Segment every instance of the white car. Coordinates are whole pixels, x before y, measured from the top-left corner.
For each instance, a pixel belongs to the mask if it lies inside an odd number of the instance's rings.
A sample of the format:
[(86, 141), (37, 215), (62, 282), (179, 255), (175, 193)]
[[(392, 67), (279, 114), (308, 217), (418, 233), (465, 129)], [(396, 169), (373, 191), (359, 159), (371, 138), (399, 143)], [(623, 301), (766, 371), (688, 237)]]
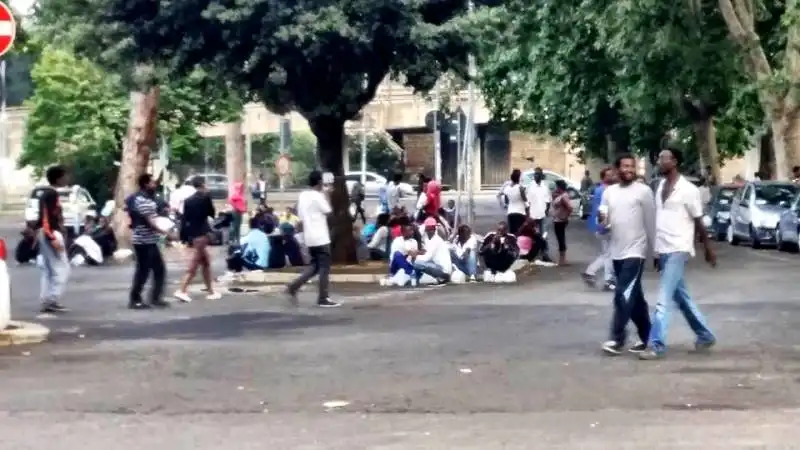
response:
[[(77, 184), (71, 187), (65, 187), (56, 189), (59, 195), (61, 206), (63, 211), (64, 223), (64, 228), (74, 230), (76, 234), (80, 234), (80, 230), (84, 223), (86, 216), (91, 213), (96, 214), (96, 203), (87, 190)], [(46, 186), (39, 186), (32, 190), (28, 200), (25, 211), (25, 223), (36, 222), (39, 218), (39, 199)]]
[[(386, 184), (388, 180), (384, 177), (376, 173), (367, 171), (368, 172), (363, 172), (365, 180), (364, 187), (365, 196), (372, 197), (378, 196), (380, 188)], [(346, 184), (348, 192), (352, 192), (353, 187), (356, 182), (361, 182), (362, 171), (349, 171), (345, 173)], [(399, 188), (402, 196), (411, 196), (415, 195), (414, 189), (409, 183), (401, 182)]]

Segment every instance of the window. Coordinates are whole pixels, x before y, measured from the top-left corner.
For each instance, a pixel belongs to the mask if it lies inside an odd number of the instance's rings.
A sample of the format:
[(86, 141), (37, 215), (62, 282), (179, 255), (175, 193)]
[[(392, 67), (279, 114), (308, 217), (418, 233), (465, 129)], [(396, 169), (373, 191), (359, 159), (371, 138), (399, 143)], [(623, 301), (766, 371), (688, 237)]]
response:
[(94, 203), (92, 198), (90, 194), (85, 189), (81, 189), (79, 192), (78, 197), (79, 202), (85, 203), (89, 204)]
[(365, 181), (368, 182), (378, 182), (377, 177), (371, 174), (366, 174), (365, 177)]
[(797, 186), (793, 184), (760, 184), (755, 189), (755, 200), (757, 205), (767, 205), (787, 207), (793, 199), (797, 191)]
[(360, 181), (360, 175), (358, 174), (349, 174), (345, 176), (345, 180), (349, 182), (353, 182)]
[(741, 198), (740, 199), (740, 204), (744, 205), (745, 206), (749, 206), (749, 202), (751, 195), (752, 189), (753, 188), (749, 185), (743, 189)]

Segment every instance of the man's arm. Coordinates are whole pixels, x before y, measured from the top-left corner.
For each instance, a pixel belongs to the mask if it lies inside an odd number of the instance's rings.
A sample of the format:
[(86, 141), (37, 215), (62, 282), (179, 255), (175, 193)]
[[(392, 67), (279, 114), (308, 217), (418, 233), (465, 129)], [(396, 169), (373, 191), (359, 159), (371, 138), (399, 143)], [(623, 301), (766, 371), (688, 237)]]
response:
[(694, 221), (695, 232), (696, 238), (700, 240), (704, 248), (706, 261), (714, 267), (716, 264), (716, 257), (713, 252), (705, 227), (702, 221), (703, 213), (703, 204), (699, 188), (694, 188), (688, 196), (686, 203), (687, 212)]
[(155, 231), (162, 234), (167, 234), (167, 232), (159, 229), (155, 223), (155, 219), (158, 217), (157, 210), (157, 205), (153, 200), (138, 198), (135, 201), (134, 206), (139, 214), (145, 219), (149, 227)]
[(208, 217), (215, 218), (216, 214), (215, 207), (214, 209), (213, 203), (210, 196), (206, 194), (205, 199), (207, 214)]
[(649, 188), (646, 187), (640, 190), (640, 201), (642, 205), (644, 223), (648, 244), (648, 248), (647, 250), (650, 255), (654, 255), (656, 228), (656, 209), (655, 200)]

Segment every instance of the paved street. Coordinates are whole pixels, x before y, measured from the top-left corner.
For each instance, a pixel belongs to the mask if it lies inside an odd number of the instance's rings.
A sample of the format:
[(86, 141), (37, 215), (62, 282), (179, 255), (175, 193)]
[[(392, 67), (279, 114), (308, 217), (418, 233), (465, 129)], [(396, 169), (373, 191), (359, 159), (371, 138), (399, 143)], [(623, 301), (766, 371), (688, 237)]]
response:
[[(575, 449), (659, 448), (668, 449), (798, 448), (796, 437), (800, 399), (800, 311), (796, 293), (796, 256), (720, 245), (720, 267), (714, 271), (693, 260), (690, 285), (721, 342), (711, 355), (689, 355), (692, 337), (680, 317), (672, 322), (670, 358), (657, 362), (639, 362), (628, 356), (612, 359), (600, 355), (599, 344), (606, 338), (611, 296), (586, 289), (576, 276), (590, 256), (590, 240), (579, 224), (570, 231), (572, 267), (542, 269), (519, 285), (455, 285), (430, 291), (389, 291), (373, 286), (340, 290), (335, 294), (347, 304), (339, 310), (287, 309), (278, 294), (230, 295), (217, 302), (200, 300), (165, 311), (140, 312), (124, 309), (131, 268), (77, 269), (65, 301), (75, 310), (62, 318), (35, 318), (37, 274), (32, 267), (13, 267), (15, 318), (41, 321), (53, 329), (53, 342), (35, 347), (0, 349), (0, 426), (5, 448), (24, 449), (280, 449)], [(647, 273), (646, 287), (651, 303), (654, 299), (655, 273)], [(305, 292), (300, 299), (309, 306), (313, 294)]]

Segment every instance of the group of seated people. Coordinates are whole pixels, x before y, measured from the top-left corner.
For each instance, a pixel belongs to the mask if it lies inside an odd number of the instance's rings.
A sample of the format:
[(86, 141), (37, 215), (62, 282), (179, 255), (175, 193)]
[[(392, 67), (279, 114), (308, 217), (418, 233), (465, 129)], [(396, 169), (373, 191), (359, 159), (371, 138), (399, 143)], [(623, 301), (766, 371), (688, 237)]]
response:
[(301, 245), (302, 237), (300, 228), (300, 221), (293, 208), (289, 207), (283, 213), (275, 214), (274, 210), (262, 203), (253, 214), (249, 222), (249, 232), (241, 238), (238, 245), (234, 244), (229, 247), (227, 262), (228, 270), (235, 272), (240, 272), (244, 270), (262, 270), (283, 268), (288, 264), (292, 266), (301, 266), (305, 264)]
[[(117, 240), (107, 216), (98, 216), (88, 213), (83, 224), (81, 234), (75, 235), (68, 230), (66, 243), (68, 259), (75, 265), (98, 265), (113, 255), (117, 248)], [(39, 255), (38, 243), (36, 238), (37, 232), (33, 227), (29, 226), (21, 232), (22, 238), (15, 250), (15, 260), (21, 264), (34, 263)]]

